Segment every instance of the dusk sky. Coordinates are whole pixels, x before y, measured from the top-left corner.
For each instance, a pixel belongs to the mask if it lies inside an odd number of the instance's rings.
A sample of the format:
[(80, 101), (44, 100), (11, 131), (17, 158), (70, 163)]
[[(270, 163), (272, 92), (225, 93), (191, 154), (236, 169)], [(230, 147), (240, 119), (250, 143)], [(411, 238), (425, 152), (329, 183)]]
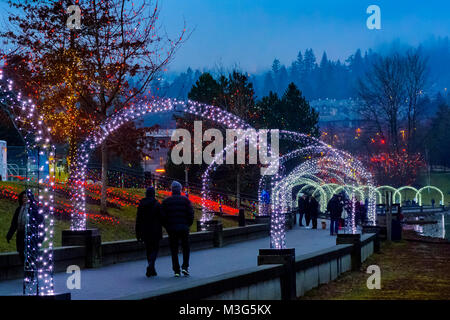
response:
[[(192, 32), (190, 38), (184, 43), (169, 67), (169, 71), (184, 71), (189, 66), (195, 69), (213, 69), (219, 66), (226, 68), (237, 66), (246, 71), (252, 73), (268, 69), (274, 58), (278, 58), (283, 64), (289, 64), (297, 55), (298, 51), (313, 48), (318, 61), (325, 49), (329, 58), (343, 61), (358, 48), (364, 50), (377, 47), (397, 39), (403, 43), (415, 45), (432, 37), (444, 37), (450, 34), (450, 1), (442, 0), (277, 0), (159, 0), (161, 23), (170, 36), (175, 37), (182, 29), (185, 21), (188, 31)], [(369, 16), (366, 12), (367, 7), (374, 4), (381, 8), (381, 30), (369, 30), (366, 25), (366, 21)], [(7, 0), (0, 0), (0, 9), (7, 9)], [(7, 10), (3, 10), (2, 23), (7, 20)]]
[[(358, 48), (365, 50), (398, 39), (402, 42), (414, 45), (433, 36), (448, 37), (450, 29), (450, 1), (372, 0), (317, 0), (313, 1), (297, 0), (161, 0), (161, 20), (169, 34), (173, 35), (181, 29), (184, 21), (193, 33), (190, 38), (179, 51), (171, 65), (171, 70), (181, 71), (189, 66), (201, 69), (220, 65), (226, 68), (236, 65), (249, 72), (257, 72), (270, 66), (276, 56), (283, 64), (290, 64), (300, 50), (312, 47), (319, 60), (325, 49), (329, 58), (344, 60)], [(381, 9), (381, 30), (369, 30), (366, 26), (366, 21), (369, 16), (366, 12), (367, 6), (377, 4)]]

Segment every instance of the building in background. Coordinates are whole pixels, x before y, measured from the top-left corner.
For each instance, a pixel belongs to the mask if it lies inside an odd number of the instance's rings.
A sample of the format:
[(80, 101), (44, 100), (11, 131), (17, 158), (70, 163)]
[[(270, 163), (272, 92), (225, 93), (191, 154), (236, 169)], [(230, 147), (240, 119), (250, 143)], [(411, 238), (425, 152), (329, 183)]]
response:
[(147, 133), (146, 137), (154, 137), (154, 144), (147, 153), (149, 154), (142, 160), (142, 166), (145, 173), (150, 173), (160, 175), (164, 175), (165, 171), (164, 167), (166, 163), (167, 157), (169, 150), (169, 146), (171, 139), (171, 137), (175, 129), (159, 129), (158, 131)]

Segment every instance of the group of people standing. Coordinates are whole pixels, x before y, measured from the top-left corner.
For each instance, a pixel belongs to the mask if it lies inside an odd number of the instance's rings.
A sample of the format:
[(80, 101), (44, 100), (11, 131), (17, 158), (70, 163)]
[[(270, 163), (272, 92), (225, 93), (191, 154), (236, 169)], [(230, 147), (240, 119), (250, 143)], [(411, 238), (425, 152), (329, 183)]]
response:
[[(145, 243), (148, 263), (146, 274), (147, 277), (156, 276), (155, 262), (159, 251), (159, 243), (163, 236), (162, 227), (167, 231), (172, 259), (172, 267), (176, 278), (182, 274), (188, 277), (189, 273), (189, 260), (190, 256), (189, 233), (190, 227), (193, 223), (194, 219), (194, 211), (191, 201), (186, 197), (181, 195), (182, 186), (179, 182), (174, 181), (171, 186), (172, 195), (159, 203), (155, 196), (155, 189), (152, 187), (147, 188), (145, 197), (140, 202), (137, 210), (136, 227), (136, 234), (137, 240)], [(182, 248), (183, 256), (183, 262), (180, 269), (178, 255), (180, 243)]]
[(354, 212), (356, 225), (363, 225), (367, 218), (367, 211), (368, 203), (367, 198), (365, 203), (359, 201), (355, 198), (351, 199), (346, 198), (344, 194), (335, 194), (330, 200), (327, 205), (327, 210), (330, 215), (330, 234), (334, 235), (338, 234), (339, 226), (344, 227), (348, 217), (350, 217), (350, 212)]
[(298, 210), (300, 216), (299, 219), (299, 225), (300, 227), (304, 226), (303, 223), (303, 216), (305, 219), (305, 226), (308, 227), (311, 220), (312, 224), (312, 229), (317, 229), (317, 220), (319, 213), (319, 204), (317, 200), (316, 200), (314, 196), (309, 196), (301, 192), (298, 202)]
[[(360, 202), (355, 199), (351, 200), (345, 198), (344, 194), (335, 194), (329, 201), (327, 205), (327, 211), (330, 217), (330, 235), (335, 235), (338, 233), (339, 227), (345, 227), (345, 222), (353, 208), (352, 207), (354, 202), (355, 220), (356, 224), (363, 224), (367, 217), (367, 203)], [(312, 229), (317, 229), (317, 220), (319, 213), (319, 204), (315, 197), (301, 193), (298, 200), (299, 226), (303, 227), (303, 218), (305, 218), (305, 224), (307, 228), (312, 220)]]
[(343, 198), (340, 194), (335, 194), (330, 200), (327, 205), (327, 211), (329, 212), (330, 216), (330, 235), (337, 235), (338, 233), (340, 221), (346, 218), (343, 216), (344, 210), (344, 203)]

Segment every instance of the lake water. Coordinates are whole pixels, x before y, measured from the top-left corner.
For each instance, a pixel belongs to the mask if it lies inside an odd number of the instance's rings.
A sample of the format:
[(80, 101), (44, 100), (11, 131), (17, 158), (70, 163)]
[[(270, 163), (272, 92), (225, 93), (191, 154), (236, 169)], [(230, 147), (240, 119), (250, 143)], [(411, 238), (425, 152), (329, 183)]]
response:
[(428, 221), (429, 220), (437, 221), (438, 222), (433, 224), (415, 225), (404, 225), (404, 229), (411, 229), (415, 231), (421, 235), (450, 240), (450, 212), (445, 212), (441, 213), (437, 213), (437, 214), (424, 217), (424, 220)]

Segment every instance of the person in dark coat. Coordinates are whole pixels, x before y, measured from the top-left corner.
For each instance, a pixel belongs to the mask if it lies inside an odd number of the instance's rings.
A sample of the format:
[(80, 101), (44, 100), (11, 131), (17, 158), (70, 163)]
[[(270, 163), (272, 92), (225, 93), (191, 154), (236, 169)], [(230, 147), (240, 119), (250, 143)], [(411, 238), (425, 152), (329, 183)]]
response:
[(308, 228), (311, 220), (311, 216), (309, 208), (309, 204), (311, 196), (310, 197), (309, 195), (305, 197), (305, 202), (304, 206), (305, 226)]
[[(314, 196), (309, 196), (307, 201), (306, 210), (312, 222), (312, 229), (317, 229), (317, 221), (319, 210), (319, 204), (317, 200), (316, 200)], [(308, 223), (309, 225), (309, 220)]]
[[(16, 232), (16, 249), (18, 252), (22, 265), (27, 260), (30, 265), (37, 265), (37, 255), (31, 252), (39, 252), (39, 244), (43, 244), (42, 243), (46, 234), (38, 235), (39, 227), (44, 221), (44, 217), (40, 214), (39, 214), (35, 199), (31, 191), (22, 191), (18, 197), (19, 206), (15, 211), (9, 230), (6, 236), (8, 244)], [(25, 256), (26, 236), (25, 232), (28, 224), (29, 245), (31, 250), (27, 257)]]
[(302, 227), (303, 225), (303, 216), (305, 215), (306, 207), (306, 202), (307, 198), (305, 194), (303, 193), (301, 193), (299, 198), (298, 201), (299, 222), (299, 226)]
[(343, 203), (339, 196), (335, 194), (330, 200), (327, 205), (327, 210), (330, 214), (330, 235), (333, 235), (338, 234), (339, 225), (339, 221), (341, 217), (343, 210)]
[(180, 277), (180, 267), (178, 257), (179, 243), (181, 243), (183, 254), (183, 262), (181, 271), (185, 276), (189, 276), (189, 259), (190, 255), (189, 236), (189, 230), (194, 220), (194, 212), (191, 201), (187, 198), (181, 195), (181, 185), (178, 181), (174, 181), (171, 186), (172, 192), (172, 196), (168, 197), (162, 202), (163, 224), (168, 233), (172, 259), (173, 270), (176, 277)]
[(137, 210), (136, 225), (136, 236), (137, 240), (145, 243), (148, 265), (146, 275), (147, 277), (156, 276), (157, 274), (155, 267), (155, 263), (159, 249), (159, 243), (162, 238), (162, 219), (161, 206), (155, 197), (155, 190), (152, 186), (146, 189), (146, 196), (140, 202)]
[(24, 264), (25, 256), (24, 250), (25, 248), (25, 226), (27, 218), (28, 202), (28, 198), (26, 196), (26, 192), (24, 191), (19, 194), (18, 199), (19, 205), (16, 209), (12, 219), (10, 227), (6, 237), (8, 244), (16, 232), (16, 250), (18, 251), (20, 259), (22, 264)]

